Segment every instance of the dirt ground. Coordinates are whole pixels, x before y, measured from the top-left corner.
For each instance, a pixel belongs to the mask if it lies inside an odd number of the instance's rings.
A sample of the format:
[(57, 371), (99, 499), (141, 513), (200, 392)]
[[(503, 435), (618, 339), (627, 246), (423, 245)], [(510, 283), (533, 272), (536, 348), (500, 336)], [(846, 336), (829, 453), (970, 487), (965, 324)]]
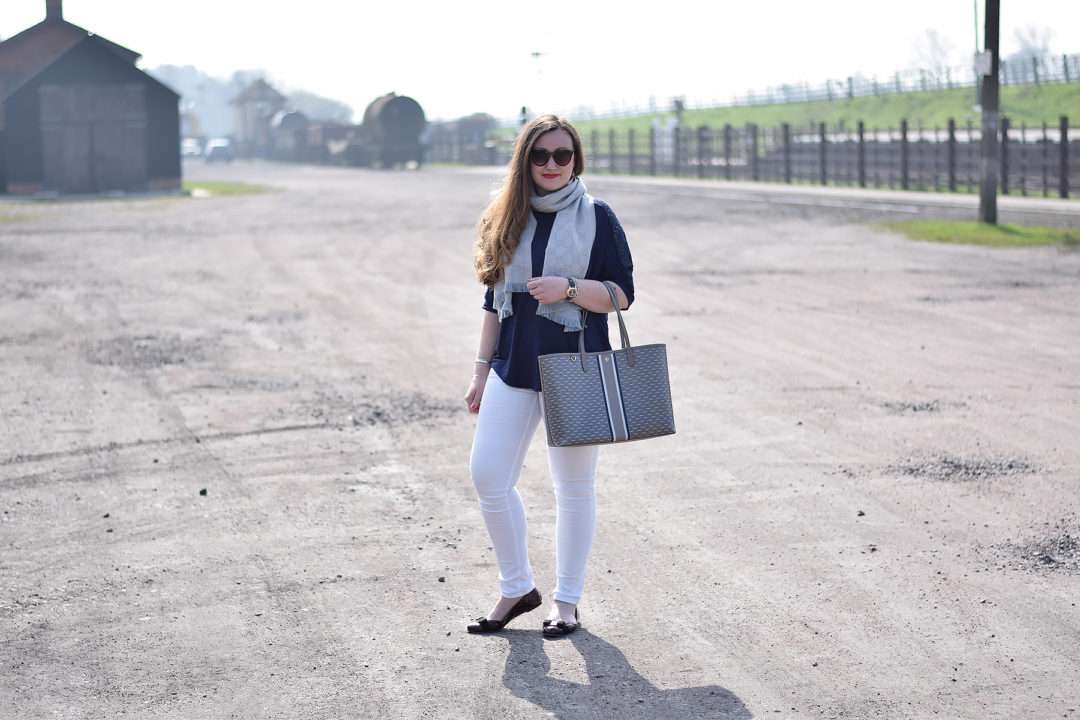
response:
[[(464, 625), (489, 609), (497, 593), (494, 560), (467, 472), (473, 422), (461, 399), (472, 370), (483, 292), (471, 275), (472, 227), (496, 176), (490, 171), (389, 172), (240, 163), (186, 166), (186, 177), (264, 183), (276, 192), (251, 196), (0, 203), (0, 717), (9, 718), (444, 718), (665, 720), (679, 718), (1078, 718), (1080, 699), (1080, 253), (1051, 249), (995, 250), (913, 243), (871, 223), (921, 212), (971, 214), (971, 199), (586, 177), (592, 193), (609, 201), (626, 227), (636, 262), (637, 301), (626, 317), (633, 342), (668, 342), (678, 434), (601, 450), (598, 523), (578, 634), (552, 642), (541, 638), (537, 611), (498, 636), (469, 636)], [(548, 601), (554, 582), (554, 513), (542, 434), (535, 437), (522, 480), (540, 589)], [(1052, 217), (1060, 224), (1080, 224), (1077, 202), (1004, 202), (1002, 219)]]

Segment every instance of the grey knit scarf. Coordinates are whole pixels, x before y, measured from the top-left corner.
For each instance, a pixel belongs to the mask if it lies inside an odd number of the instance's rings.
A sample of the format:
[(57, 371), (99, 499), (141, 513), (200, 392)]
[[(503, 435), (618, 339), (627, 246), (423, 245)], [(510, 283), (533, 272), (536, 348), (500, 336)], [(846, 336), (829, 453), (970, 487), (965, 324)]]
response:
[[(544, 196), (533, 195), (530, 202), (532, 208), (540, 212), (556, 214), (546, 250), (543, 269), (543, 276), (551, 275), (582, 278), (587, 270), (596, 230), (593, 201), (581, 179), (575, 178), (561, 189)], [(537, 227), (535, 216), (530, 211), (527, 223), (511, 260), (494, 286), (494, 309), (498, 312), (500, 322), (512, 314), (512, 292), (528, 292), (527, 280), (532, 274), (532, 256), (531, 243)], [(581, 330), (581, 309), (576, 305), (564, 299), (554, 303), (538, 305), (536, 314), (563, 325), (566, 332)]]

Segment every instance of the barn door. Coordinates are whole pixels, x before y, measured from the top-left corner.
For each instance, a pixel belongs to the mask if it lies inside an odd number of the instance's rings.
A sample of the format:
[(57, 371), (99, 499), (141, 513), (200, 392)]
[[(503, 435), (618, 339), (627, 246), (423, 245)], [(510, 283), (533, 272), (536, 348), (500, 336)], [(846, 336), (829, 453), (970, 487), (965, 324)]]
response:
[(96, 193), (119, 190), (141, 190), (146, 188), (148, 180), (147, 170), (145, 89), (142, 84), (98, 85), (42, 86), (40, 90), (41, 127), (43, 144), (43, 189), (69, 193)]

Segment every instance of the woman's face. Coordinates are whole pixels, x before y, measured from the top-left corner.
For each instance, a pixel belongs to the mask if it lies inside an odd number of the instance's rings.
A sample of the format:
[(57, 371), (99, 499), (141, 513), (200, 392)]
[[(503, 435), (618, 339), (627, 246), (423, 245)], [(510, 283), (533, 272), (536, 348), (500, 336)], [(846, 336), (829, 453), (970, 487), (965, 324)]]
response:
[[(570, 154), (570, 161), (561, 166), (557, 164), (554, 153), (561, 150), (573, 152), (574, 146), (570, 135), (562, 129), (556, 129), (541, 135), (534, 144), (528, 160), (535, 189), (537, 195), (546, 195), (562, 188), (572, 179), (574, 166), (574, 157)], [(546, 162), (539, 166), (532, 160), (538, 155), (543, 155), (546, 150), (547, 156)], [(560, 153), (560, 159), (564, 159), (565, 153)]]

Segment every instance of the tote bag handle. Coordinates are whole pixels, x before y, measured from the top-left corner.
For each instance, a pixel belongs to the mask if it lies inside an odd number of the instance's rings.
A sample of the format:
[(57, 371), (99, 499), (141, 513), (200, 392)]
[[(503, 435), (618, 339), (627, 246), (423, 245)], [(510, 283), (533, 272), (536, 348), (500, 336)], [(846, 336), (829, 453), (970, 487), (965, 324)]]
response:
[[(603, 285), (607, 290), (612, 301), (613, 307), (616, 313), (620, 330), (620, 337), (622, 349), (626, 352), (629, 365), (634, 366), (635, 361), (627, 330), (621, 312), (618, 299), (614, 289), (614, 284), (609, 281), (603, 281)], [(582, 309), (582, 328), (579, 333), (579, 354), (581, 362), (582, 371), (587, 373), (585, 354), (585, 321), (589, 311)]]

